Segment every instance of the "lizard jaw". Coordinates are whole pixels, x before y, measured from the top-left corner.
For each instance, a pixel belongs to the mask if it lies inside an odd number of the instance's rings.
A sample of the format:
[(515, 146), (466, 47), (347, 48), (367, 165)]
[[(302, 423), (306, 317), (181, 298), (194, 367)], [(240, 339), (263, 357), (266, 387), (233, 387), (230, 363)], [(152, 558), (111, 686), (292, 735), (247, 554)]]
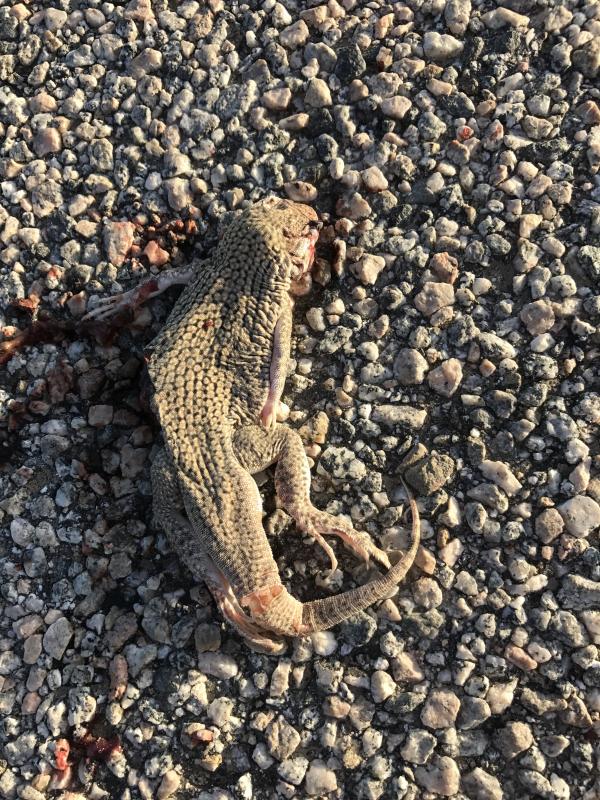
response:
[(292, 254), (292, 261), (293, 265), (292, 276), (290, 287), (290, 294), (294, 296), (301, 296), (306, 294), (310, 291), (312, 284), (312, 279), (310, 273), (315, 257), (315, 249), (322, 223), (316, 222), (307, 225), (303, 231), (299, 243)]

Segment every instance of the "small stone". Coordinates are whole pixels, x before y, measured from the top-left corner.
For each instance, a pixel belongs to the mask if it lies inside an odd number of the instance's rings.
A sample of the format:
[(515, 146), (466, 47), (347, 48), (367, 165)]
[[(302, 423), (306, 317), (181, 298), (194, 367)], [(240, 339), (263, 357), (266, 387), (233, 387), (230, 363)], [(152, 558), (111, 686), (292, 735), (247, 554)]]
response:
[(435, 312), (444, 307), (453, 305), (455, 299), (453, 285), (428, 281), (424, 283), (422, 290), (415, 296), (415, 305), (419, 311), (428, 317), (432, 316)]
[(366, 285), (374, 285), (379, 275), (386, 268), (386, 261), (382, 256), (367, 254), (362, 257), (360, 261), (355, 264), (353, 270), (358, 278)]
[(223, 653), (204, 652), (197, 655), (197, 661), (198, 669), (207, 674), (225, 680), (229, 679), (236, 676), (238, 672), (238, 667), (234, 659), (230, 656)]
[(449, 797), (454, 795), (458, 792), (460, 783), (460, 772), (458, 766), (454, 760), (447, 756), (434, 756), (431, 761), (427, 766), (420, 766), (415, 769), (415, 776), (418, 784), (428, 791), (444, 796)]
[(508, 644), (505, 650), (505, 657), (512, 663), (524, 671), (532, 671), (537, 669), (538, 665), (536, 661), (527, 654), (524, 649), (514, 644)]
[(227, 697), (216, 697), (210, 704), (207, 710), (208, 716), (215, 725), (220, 728), (227, 724), (231, 716), (233, 709), (233, 701)]
[(410, 348), (403, 348), (398, 353), (393, 365), (394, 374), (399, 381), (403, 386), (418, 385), (423, 383), (426, 374), (429, 368), (429, 365), (425, 358), (420, 354), (418, 350)]
[(33, 148), (36, 154), (40, 157), (50, 154), (60, 152), (62, 145), (61, 135), (60, 135), (59, 131), (53, 128), (46, 128), (39, 131), (34, 138), (33, 143)]
[(298, 756), (282, 761), (278, 766), (277, 771), (281, 778), (294, 786), (299, 786), (304, 778), (308, 767), (308, 759)]
[(412, 588), (413, 597), (416, 604), (422, 608), (429, 610), (430, 609), (437, 608), (442, 604), (443, 598), (442, 592), (437, 581), (432, 578), (422, 577), (413, 583)]
[(575, 537), (585, 538), (600, 526), (600, 506), (596, 501), (589, 497), (584, 495), (577, 495), (559, 506), (558, 510), (564, 522), (568, 532)]
[(559, 537), (563, 531), (565, 526), (563, 519), (559, 513), (555, 508), (548, 508), (535, 519), (535, 531), (540, 541), (545, 544), (549, 544)]
[(491, 685), (486, 695), (486, 701), (491, 709), (492, 714), (501, 714), (512, 704), (514, 697), (515, 690), (517, 686), (517, 680), (516, 678), (506, 683), (499, 683)]
[(322, 656), (330, 656), (337, 650), (337, 641), (335, 635), (330, 631), (320, 631), (311, 635), (311, 639), (315, 653)]
[(43, 647), (45, 652), (53, 658), (60, 660), (62, 657), (70, 641), (73, 634), (73, 629), (68, 620), (64, 617), (60, 617), (56, 621), (50, 624), (43, 637)]
[(531, 335), (537, 335), (542, 334), (549, 330), (555, 324), (555, 316), (550, 303), (544, 300), (536, 300), (535, 302), (525, 305), (520, 313), (520, 317)]
[(380, 107), (384, 116), (394, 119), (403, 119), (404, 117), (412, 107), (412, 101), (407, 97), (401, 95), (398, 95), (383, 99)]
[(326, 767), (325, 763), (319, 760), (311, 761), (311, 763), (305, 777), (305, 785), (306, 791), (309, 796), (321, 796), (337, 790), (337, 779), (334, 771)]
[(282, 659), (277, 665), (272, 673), (269, 691), (270, 697), (278, 698), (284, 696), (287, 692), (289, 688), (289, 683), (291, 668), (291, 663), (289, 659)]
[(455, 358), (451, 358), (444, 362), (438, 367), (430, 372), (428, 376), (428, 382), (431, 388), (437, 393), (445, 397), (451, 397), (456, 391), (462, 380), (463, 375), (461, 362)]
[(361, 178), (368, 191), (373, 192), (381, 192), (388, 188), (388, 182), (383, 173), (377, 166), (371, 166), (361, 172)]
[(500, 461), (485, 460), (480, 463), (479, 468), (483, 475), (499, 486), (511, 497), (522, 489), (522, 485), (513, 474), (506, 464)]
[(506, 759), (511, 760), (521, 753), (529, 749), (532, 745), (534, 741), (530, 726), (524, 722), (514, 721), (508, 723), (505, 727), (496, 733), (494, 741), (496, 745)]
[(437, 63), (445, 63), (453, 59), (463, 51), (464, 44), (453, 36), (449, 34), (441, 34), (434, 31), (427, 31), (423, 37), (423, 49), (426, 58)]
[(529, 17), (518, 13), (507, 7), (501, 6), (482, 15), (481, 19), (488, 28), (495, 30), (506, 26), (526, 28), (529, 26)]
[(113, 406), (101, 404), (90, 406), (88, 413), (88, 421), (91, 426), (99, 428), (103, 428), (112, 422), (113, 416)]
[(181, 781), (180, 777), (175, 770), (168, 770), (164, 774), (156, 793), (157, 800), (166, 800), (175, 794), (179, 789)]
[(149, 22), (154, 20), (154, 14), (151, 5), (151, 0), (130, 0), (130, 1), (125, 8), (123, 15), (125, 18), (142, 22)]
[(315, 201), (317, 197), (317, 190), (315, 186), (309, 183), (302, 181), (293, 181), (284, 184), (284, 189), (288, 197), (295, 202), (306, 203), (311, 203)]
[(419, 663), (414, 655), (405, 651), (401, 653), (392, 660), (392, 673), (397, 683), (419, 683), (425, 678), (424, 673)]
[(310, 32), (308, 27), (304, 20), (299, 20), (280, 31), (279, 36), (279, 40), (282, 45), (289, 49), (294, 50), (306, 44), (310, 36)]
[(460, 708), (460, 701), (456, 695), (449, 689), (440, 689), (431, 692), (421, 712), (421, 721), (428, 727), (434, 729), (439, 729), (448, 728), (454, 725)]
[(455, 470), (455, 465), (453, 460), (450, 456), (433, 453), (432, 454), (406, 470), (405, 476), (408, 482), (417, 490), (417, 494), (428, 496), (439, 490), (447, 483), (452, 480)]
[(376, 670), (371, 677), (371, 693), (375, 702), (379, 704), (383, 702), (394, 694), (396, 690), (396, 685), (394, 680), (388, 673), (383, 670)]
[(281, 761), (290, 757), (300, 744), (301, 739), (300, 735), (295, 728), (291, 725), (281, 716), (279, 716), (269, 724), (265, 732), (267, 746), (270, 754), (276, 759)]
[(410, 731), (400, 751), (402, 758), (412, 763), (421, 765), (426, 763), (435, 749), (436, 741), (435, 737), (427, 731), (420, 729)]
[(317, 78), (312, 78), (309, 83), (308, 89), (304, 99), (305, 104), (314, 108), (322, 108), (332, 105), (332, 99), (330, 90), (327, 84), (324, 80)]
[(189, 180), (177, 177), (162, 182), (166, 190), (169, 206), (176, 211), (182, 211), (191, 205), (193, 198)]
[(380, 422), (391, 427), (398, 425), (414, 429), (421, 429), (425, 423), (427, 416), (427, 410), (405, 405), (382, 404), (375, 407), (371, 417), (374, 422)]
[(146, 48), (133, 58), (129, 64), (129, 71), (133, 79), (139, 80), (158, 69), (163, 65), (163, 54), (158, 50), (150, 48)]
[(442, 282), (454, 284), (459, 274), (458, 262), (456, 258), (445, 252), (440, 252), (433, 255), (431, 259), (430, 266), (435, 275)]
[(143, 253), (146, 257), (151, 265), (158, 266), (162, 266), (168, 262), (171, 255), (159, 245), (155, 240), (151, 240), (147, 244), (143, 251)]
[(463, 788), (471, 800), (503, 800), (503, 793), (501, 785), (498, 779), (494, 776), (477, 767), (462, 777)]
[(274, 111), (284, 111), (289, 105), (292, 98), (292, 94), (289, 88), (285, 87), (267, 91), (262, 95), (261, 100), (265, 108)]
[(117, 267), (123, 264), (133, 244), (136, 227), (130, 222), (105, 222), (103, 236), (103, 240), (108, 260)]
[(445, 20), (451, 33), (463, 36), (466, 30), (470, 19), (471, 11), (471, 0), (447, 0), (444, 11)]

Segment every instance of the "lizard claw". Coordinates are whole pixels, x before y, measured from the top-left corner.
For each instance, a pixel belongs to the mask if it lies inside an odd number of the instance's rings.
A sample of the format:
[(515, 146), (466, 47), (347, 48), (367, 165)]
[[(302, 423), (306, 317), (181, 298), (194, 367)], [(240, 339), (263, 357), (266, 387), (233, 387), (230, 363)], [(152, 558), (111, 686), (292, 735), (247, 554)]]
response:
[(134, 309), (136, 306), (133, 295), (135, 291), (129, 291), (104, 298), (101, 298), (96, 306), (82, 317), (82, 321), (86, 322), (91, 321), (103, 321), (118, 314), (122, 311), (129, 308)]
[(267, 400), (260, 414), (260, 420), (263, 427), (268, 430), (274, 428), (277, 420), (276, 405), (271, 400)]

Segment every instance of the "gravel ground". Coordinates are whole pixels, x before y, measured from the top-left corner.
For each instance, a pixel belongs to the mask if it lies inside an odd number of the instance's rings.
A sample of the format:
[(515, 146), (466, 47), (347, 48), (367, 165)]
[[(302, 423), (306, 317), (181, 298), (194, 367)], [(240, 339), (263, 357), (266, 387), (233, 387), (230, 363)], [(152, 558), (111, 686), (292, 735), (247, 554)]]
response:
[[(241, 800), (273, 797), (386, 798), (600, 798), (598, 734), (600, 730), (600, 479), (598, 475), (600, 268), (600, 2), (428, 0), (310, 3), (138, 0), (129, 2), (4, 0), (0, 5), (0, 318), (4, 339), (0, 395), (0, 718), (0, 796), (5, 798)], [(297, 310), (295, 357), (285, 396), (313, 462), (314, 501), (324, 509), (345, 513), (389, 549), (406, 542), (399, 474), (403, 472), (418, 496), (423, 520), (423, 549), (398, 595), (337, 629), (295, 642), (280, 659), (252, 653), (222, 622), (206, 591), (195, 583), (151, 524), (149, 466), (160, 434), (147, 406), (142, 354), (178, 294), (174, 290), (139, 313), (134, 324), (98, 341), (78, 321), (88, 307), (158, 271), (210, 253), (221, 223), (245, 204), (273, 192), (314, 203), (326, 220), (314, 290)], [(261, 481), (281, 574), (300, 598), (313, 598), (366, 579), (366, 570), (346, 555), (332, 577), (320, 552), (296, 535), (273, 504), (271, 475)], [(9, 343), (34, 317), (38, 321), (20, 347)], [(345, 264), (334, 253), (335, 238), (345, 243)]]

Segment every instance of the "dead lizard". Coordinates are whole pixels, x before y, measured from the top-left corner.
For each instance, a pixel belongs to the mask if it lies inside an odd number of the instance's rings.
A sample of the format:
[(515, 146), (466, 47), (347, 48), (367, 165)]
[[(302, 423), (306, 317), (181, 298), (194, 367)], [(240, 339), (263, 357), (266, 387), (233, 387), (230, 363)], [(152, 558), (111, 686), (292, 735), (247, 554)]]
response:
[[(321, 223), (312, 207), (270, 197), (243, 211), (228, 227), (212, 258), (193, 269), (164, 273), (128, 293), (111, 298), (87, 315), (101, 319), (126, 306), (134, 307), (176, 283), (187, 284), (162, 330), (150, 346), (148, 369), (154, 388), (153, 403), (163, 430), (164, 446), (152, 465), (154, 518), (193, 575), (205, 581), (226, 619), (257, 648), (276, 653), (284, 647), (281, 636), (301, 636), (333, 626), (391, 594), (414, 562), (419, 542), (419, 518), (414, 500), (410, 498), (413, 522), (411, 547), (394, 566), (367, 534), (358, 532), (345, 520), (314, 508), (310, 500), (310, 472), (302, 442), (297, 433), (276, 420), (288, 365), (292, 327), (292, 295), (305, 291)], [(261, 497), (252, 475), (276, 462), (275, 482), (278, 499), (300, 529), (312, 536), (327, 553), (334, 569), (337, 561), (323, 534), (336, 534), (358, 557), (378, 560), (388, 571), (365, 585), (325, 599), (301, 603), (284, 588), (263, 527)]]

